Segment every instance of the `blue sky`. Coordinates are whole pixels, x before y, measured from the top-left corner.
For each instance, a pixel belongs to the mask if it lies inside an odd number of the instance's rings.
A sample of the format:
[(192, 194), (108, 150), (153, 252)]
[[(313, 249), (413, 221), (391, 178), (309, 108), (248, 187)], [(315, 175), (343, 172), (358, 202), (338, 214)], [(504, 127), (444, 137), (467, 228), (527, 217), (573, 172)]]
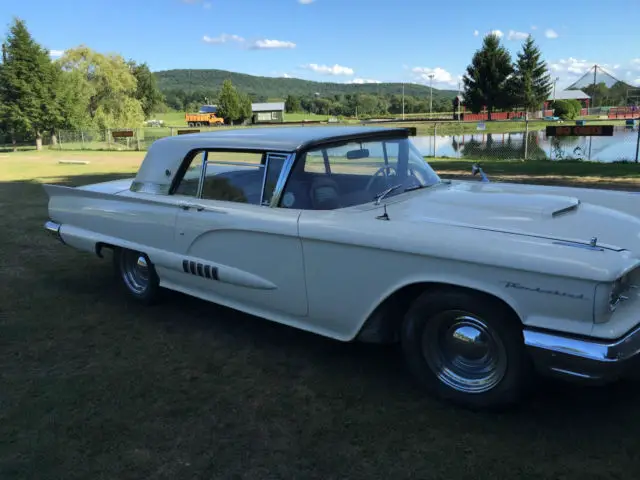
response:
[(505, 44), (515, 56), (526, 33), (533, 35), (554, 75), (559, 77), (558, 88), (566, 86), (596, 62), (620, 79), (640, 85), (640, 30), (636, 27), (640, 12), (640, 0), (611, 0), (608, 4), (599, 0), (540, 0), (533, 2), (506, 0), (233, 0), (112, 0), (108, 1), (44, 0), (0, 0), (0, 22), (3, 36), (14, 15), (24, 19), (35, 38), (56, 56), (65, 49), (84, 44), (103, 53), (116, 52), (140, 62), (146, 61), (153, 70), (180, 68), (214, 68), (267, 76), (288, 76), (313, 80), (345, 82), (398, 81), (428, 83), (428, 74), (433, 72), (435, 88), (457, 88), (459, 79), (487, 31), (500, 31)]

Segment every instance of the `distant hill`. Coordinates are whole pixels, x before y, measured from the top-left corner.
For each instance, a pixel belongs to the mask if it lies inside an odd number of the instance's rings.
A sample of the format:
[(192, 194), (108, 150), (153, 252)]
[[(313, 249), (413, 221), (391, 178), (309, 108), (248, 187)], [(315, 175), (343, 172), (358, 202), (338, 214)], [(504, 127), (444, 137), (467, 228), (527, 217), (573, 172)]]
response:
[[(210, 69), (174, 69), (154, 72), (160, 89), (164, 92), (171, 90), (181, 90), (186, 92), (218, 90), (225, 79), (230, 79), (238, 89), (247, 93), (272, 99), (283, 99), (290, 94), (298, 96), (308, 96), (317, 93), (324, 96), (331, 95), (362, 93), (387, 95), (394, 94), (402, 94), (402, 83), (385, 83), (353, 84), (326, 82), (319, 82), (292, 78), (256, 76), (222, 70)], [(428, 97), (430, 90), (428, 86), (406, 83), (405, 88), (405, 95), (419, 97)], [(452, 99), (457, 94), (457, 90), (441, 90), (433, 88), (433, 101), (443, 98)]]

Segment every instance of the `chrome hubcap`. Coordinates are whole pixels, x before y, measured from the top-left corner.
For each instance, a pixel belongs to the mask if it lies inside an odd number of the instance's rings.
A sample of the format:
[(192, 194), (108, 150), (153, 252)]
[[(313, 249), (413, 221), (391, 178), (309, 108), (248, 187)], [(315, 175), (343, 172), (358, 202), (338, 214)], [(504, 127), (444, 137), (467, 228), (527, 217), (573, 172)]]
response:
[(439, 314), (430, 321), (424, 331), (422, 340), (423, 354), (429, 366), (443, 383), (459, 391), (467, 393), (483, 393), (495, 387), (502, 379), (506, 372), (506, 352), (502, 341), (486, 322), (475, 315), (459, 311), (447, 311)]
[(127, 251), (122, 253), (121, 262), (121, 271), (124, 282), (131, 291), (137, 294), (141, 294), (147, 289), (149, 282), (149, 271), (147, 262), (144, 256), (137, 252)]

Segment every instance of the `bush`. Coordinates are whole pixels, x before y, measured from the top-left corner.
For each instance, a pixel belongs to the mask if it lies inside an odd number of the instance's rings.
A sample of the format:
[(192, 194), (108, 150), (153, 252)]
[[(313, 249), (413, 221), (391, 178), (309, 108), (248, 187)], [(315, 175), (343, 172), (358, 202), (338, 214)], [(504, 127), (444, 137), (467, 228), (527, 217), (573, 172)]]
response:
[(579, 101), (571, 99), (572, 100), (557, 100), (552, 104), (554, 111), (554, 115), (559, 117), (565, 120), (571, 120), (576, 118), (580, 113), (582, 107)]

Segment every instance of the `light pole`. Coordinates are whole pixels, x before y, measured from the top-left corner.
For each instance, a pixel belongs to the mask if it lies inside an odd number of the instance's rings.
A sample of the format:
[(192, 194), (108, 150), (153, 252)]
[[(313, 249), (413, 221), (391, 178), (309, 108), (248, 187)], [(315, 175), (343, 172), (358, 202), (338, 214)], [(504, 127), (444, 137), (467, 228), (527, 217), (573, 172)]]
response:
[(430, 109), (429, 114), (430, 112), (430, 119), (432, 115), (432, 81), (434, 77), (434, 74), (432, 73), (427, 76), (430, 78)]
[(559, 79), (559, 77), (557, 77), (554, 79), (553, 92), (553, 100), (555, 103), (555, 95), (556, 87), (556, 83)]
[(405, 84), (403, 81), (402, 86), (402, 118), (404, 121), (405, 117)]

